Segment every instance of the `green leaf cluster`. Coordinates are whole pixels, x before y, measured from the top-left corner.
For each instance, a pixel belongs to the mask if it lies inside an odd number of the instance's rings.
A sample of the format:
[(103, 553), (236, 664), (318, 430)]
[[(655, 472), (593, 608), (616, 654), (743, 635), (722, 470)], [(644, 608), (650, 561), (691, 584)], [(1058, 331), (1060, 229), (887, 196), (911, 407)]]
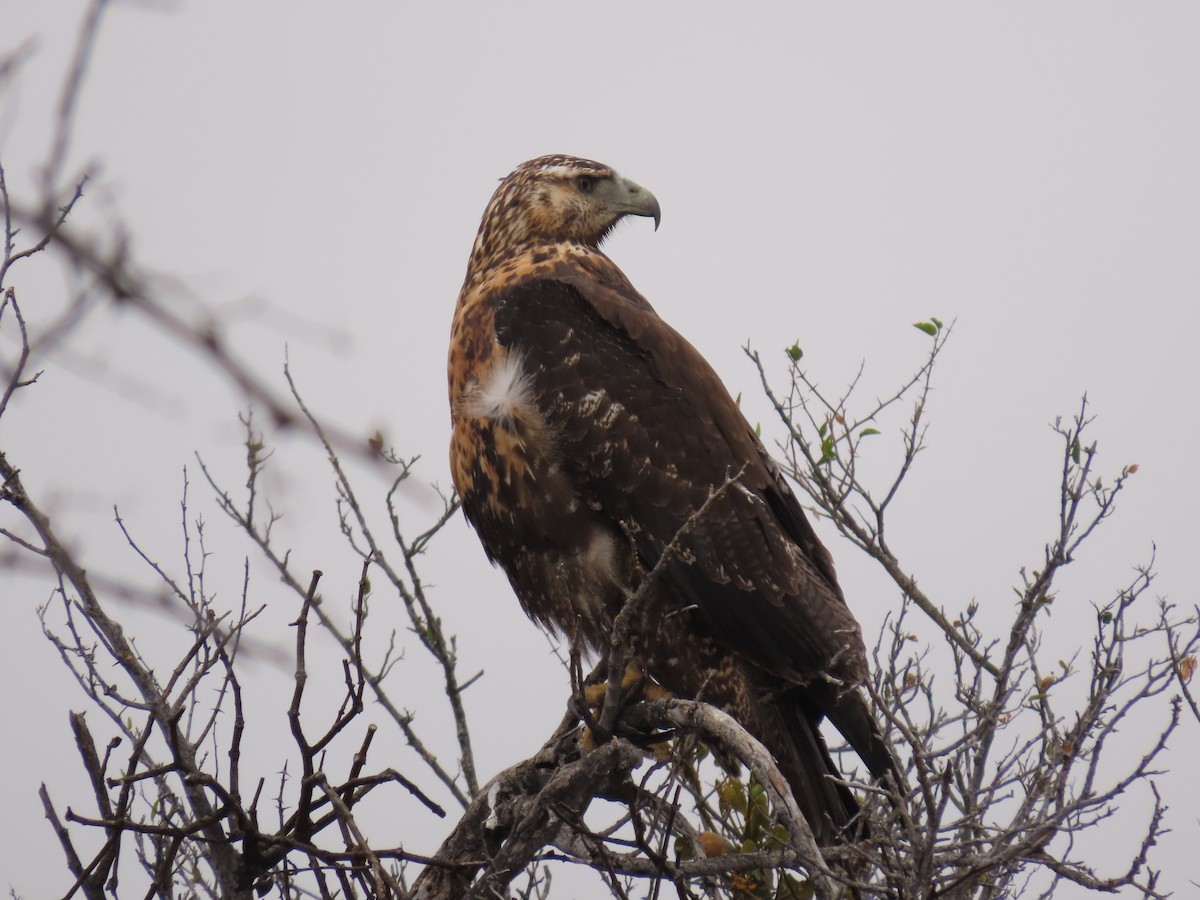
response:
[[(747, 854), (781, 849), (789, 844), (789, 835), (785, 826), (774, 821), (771, 815), (766, 791), (762, 785), (752, 779), (745, 781), (730, 775), (716, 785), (716, 796), (721, 824), (727, 828), (728, 837), (707, 833), (706, 845), (723, 853)], [(729, 879), (729, 886), (736, 897), (748, 900), (811, 900), (814, 888), (809, 881), (786, 872), (756, 869), (732, 874)]]
[(943, 322), (936, 317), (932, 317), (927, 321), (913, 323), (913, 327), (918, 329), (930, 336), (937, 336), (941, 331), (943, 327)]

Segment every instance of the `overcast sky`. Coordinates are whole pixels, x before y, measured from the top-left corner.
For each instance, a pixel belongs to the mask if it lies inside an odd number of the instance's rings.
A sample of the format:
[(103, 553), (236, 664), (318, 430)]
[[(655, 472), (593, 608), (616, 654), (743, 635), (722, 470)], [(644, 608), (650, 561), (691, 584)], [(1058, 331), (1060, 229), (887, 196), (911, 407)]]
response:
[[(863, 397), (887, 390), (920, 361), (929, 343), (910, 323), (933, 316), (957, 323), (935, 382), (928, 445), (890, 524), (893, 547), (935, 601), (953, 611), (974, 599), (1003, 622), (1021, 566), (1036, 567), (1055, 524), (1058, 445), (1048, 424), (1090, 396), (1103, 473), (1139, 464), (1121, 508), (1066, 574), (1051, 623), (1076, 641), (1101, 603), (1157, 550), (1156, 594), (1193, 606), (1197, 585), (1198, 297), (1200, 267), (1200, 6), (1193, 3), (477, 4), (210, 2), (112, 5), (81, 98), (69, 167), (95, 170), (79, 223), (123, 222), (138, 260), (163, 275), (162, 294), (183, 311), (217, 317), (243, 359), (282, 392), (284, 349), (308, 402), (328, 422), (363, 438), (379, 428), (403, 455), (420, 454), (419, 477), (448, 486), (445, 353), (452, 310), (480, 214), (498, 179), (526, 158), (559, 151), (599, 159), (656, 193), (664, 212), (657, 234), (641, 219), (622, 225), (607, 250), (661, 314), (694, 342), (772, 435), (742, 344), (752, 343), (783, 372), (782, 348), (798, 340), (811, 374), (833, 390), (866, 362)], [(129, 312), (102, 310), (89, 319), (0, 425), (0, 444), (94, 571), (148, 580), (111, 521), (114, 503), (151, 554), (178, 568), (181, 472), (189, 466), (193, 514), (207, 519), (213, 584), (234, 599), (247, 553), (199, 483), (195, 450), (234, 488), (241, 483), (237, 393), (189, 352), (160, 338)], [(61, 806), (89, 807), (71, 750), (66, 711), (87, 705), (41, 636), (34, 608), (49, 598), (49, 582), (4, 575), (0, 675), (5, 683), (0, 881), (31, 898), (61, 889), (61, 855), (35, 795), (43, 780)], [(487, 669), (468, 695), (483, 778), (533, 752), (562, 715), (566, 675), (460, 519), (428, 559), (435, 602), (458, 642), (464, 670)], [(83, 3), (57, 0), (6, 6), (0, 55), (32, 36), (32, 56), (0, 89), (0, 158), (16, 198), (31, 198)], [(339, 600), (352, 596), (358, 564), (340, 542), (324, 455), (302, 440), (284, 437), (267, 483), (283, 518), (279, 536)], [(1173, 829), (1156, 857), (1183, 896), (1199, 877), (1196, 780), (1169, 781)], [(851, 605), (871, 635), (898, 601), (897, 592), (824, 526)], [(432, 674), (412, 646), (398, 688), (444, 754), (453, 752)], [(62, 308), (64, 276), (51, 259), (12, 273), (34, 325)], [(397, 833), (429, 853), (443, 827), (414, 811)], [(288, 670), (255, 663), (267, 698), (291, 690)], [(255, 593), (294, 614), (269, 571), (257, 567)], [(172, 628), (158, 617), (132, 616), (147, 650)], [(407, 507), (414, 532), (433, 514), (432, 493), (414, 491)], [(377, 502), (387, 482), (376, 470), (357, 470), (360, 490)], [(1195, 725), (1173, 748), (1176, 768), (1195, 758)], [(895, 457), (896, 423), (878, 441), (880, 471)], [(1142, 828), (1150, 806), (1143, 795), (1128, 804), (1129, 829)], [(257, 637), (286, 648), (291, 632), (266, 623)]]

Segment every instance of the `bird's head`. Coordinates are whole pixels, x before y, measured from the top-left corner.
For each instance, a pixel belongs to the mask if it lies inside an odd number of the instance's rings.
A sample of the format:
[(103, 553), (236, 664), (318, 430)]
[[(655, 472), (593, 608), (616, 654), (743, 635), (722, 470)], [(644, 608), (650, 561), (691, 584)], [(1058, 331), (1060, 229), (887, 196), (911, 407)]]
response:
[(502, 180), (485, 211), (471, 260), (472, 270), (485, 268), (525, 247), (565, 242), (596, 248), (625, 215), (653, 217), (656, 229), (661, 215), (658, 201), (650, 192), (601, 163), (565, 155), (551, 155), (525, 162)]

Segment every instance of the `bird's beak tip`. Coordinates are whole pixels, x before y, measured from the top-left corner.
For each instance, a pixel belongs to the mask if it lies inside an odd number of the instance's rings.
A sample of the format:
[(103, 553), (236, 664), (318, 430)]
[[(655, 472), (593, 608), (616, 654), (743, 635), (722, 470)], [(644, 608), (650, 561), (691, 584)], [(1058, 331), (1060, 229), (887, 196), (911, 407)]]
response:
[(654, 229), (657, 233), (661, 222), (661, 210), (657, 199), (653, 195), (649, 195), (648, 200), (645, 204), (641, 214), (654, 220)]

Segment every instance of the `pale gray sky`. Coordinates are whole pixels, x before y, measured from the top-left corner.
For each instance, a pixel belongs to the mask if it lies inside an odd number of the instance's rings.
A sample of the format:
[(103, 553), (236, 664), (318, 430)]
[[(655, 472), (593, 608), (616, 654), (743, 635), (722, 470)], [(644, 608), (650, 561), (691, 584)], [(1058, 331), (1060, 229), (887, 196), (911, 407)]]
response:
[[(173, 301), (226, 322), (239, 353), (282, 390), (283, 347), (312, 408), (356, 435), (380, 428), (402, 453), (423, 455), (418, 475), (447, 485), (444, 367), (448, 325), (478, 219), (497, 179), (527, 157), (561, 151), (604, 160), (657, 194), (665, 214), (656, 235), (640, 220), (622, 226), (608, 251), (659, 311), (705, 353), (754, 418), (768, 417), (741, 347), (747, 340), (782, 365), (781, 349), (797, 339), (822, 385), (842, 385), (865, 358), (864, 396), (887, 389), (919, 361), (928, 341), (909, 324), (932, 315), (957, 323), (931, 399), (929, 445), (891, 522), (893, 544), (929, 594), (951, 610), (974, 598), (1004, 618), (1021, 565), (1036, 566), (1054, 523), (1058, 444), (1047, 424), (1090, 394), (1105, 473), (1140, 464), (1119, 512), (1067, 573), (1051, 623), (1072, 639), (1093, 620), (1089, 602), (1104, 600), (1158, 544), (1158, 593), (1186, 606), (1197, 602), (1196, 477), (1200, 252), (1200, 6), (1191, 3), (839, 4), (333, 4), (208, 2), (115, 4), (107, 17), (81, 100), (71, 164), (98, 166), (79, 224), (123, 220), (139, 260), (170, 277)], [(164, 564), (177, 560), (181, 467), (191, 467), (193, 510), (208, 519), (212, 577), (232, 600), (246, 552), (201, 487), (191, 452), (201, 451), (233, 488), (240, 484), (236, 394), (185, 350), (163, 342), (127, 312), (96, 314), (0, 426), (0, 442), (96, 571), (143, 575), (112, 523), (112, 504)], [(87, 706), (40, 635), (34, 607), (48, 598), (47, 583), (6, 577), (0, 666), (5, 692), (0, 881), (33, 898), (60, 889), (61, 855), (37, 803), (36, 783), (46, 780), (60, 807), (89, 805), (69, 744), (66, 711)], [(562, 713), (565, 675), (460, 520), (429, 557), (436, 600), (468, 669), (488, 670), (468, 695), (483, 777), (533, 752)], [(17, 198), (30, 196), (83, 3), (59, 0), (8, 6), (0, 54), (32, 35), (36, 51), (0, 95), (0, 157)], [(326, 596), (350, 597), (358, 567), (337, 536), (329, 477), (315, 448), (286, 438), (270, 478), (294, 557), (325, 571)], [(1172, 828), (1156, 859), (1182, 896), (1199, 877), (1196, 780), (1171, 778)], [(898, 595), (826, 527), (850, 603), (871, 634)], [(31, 320), (44, 321), (61, 303), (62, 276), (46, 262), (12, 273)], [(431, 673), (414, 646), (399, 679), (432, 692), (419, 721), (451, 752)], [(283, 607), (257, 636), (287, 644), (288, 603), (264, 569), (254, 588)], [(391, 834), (431, 852), (440, 826), (415, 810)], [(264, 709), (291, 687), (288, 673), (259, 664)], [(271, 772), (271, 739), (287, 735), (282, 715), (261, 734), (264, 773)], [(155, 618), (136, 617), (148, 642), (174, 640)], [(1194, 757), (1194, 726), (1170, 758), (1178, 768)], [(1141, 828), (1150, 805), (1140, 796), (1128, 804), (1129, 828)], [(383, 478), (360, 471), (360, 490), (380, 494)], [(411, 505), (414, 527), (433, 511), (418, 499)]]

